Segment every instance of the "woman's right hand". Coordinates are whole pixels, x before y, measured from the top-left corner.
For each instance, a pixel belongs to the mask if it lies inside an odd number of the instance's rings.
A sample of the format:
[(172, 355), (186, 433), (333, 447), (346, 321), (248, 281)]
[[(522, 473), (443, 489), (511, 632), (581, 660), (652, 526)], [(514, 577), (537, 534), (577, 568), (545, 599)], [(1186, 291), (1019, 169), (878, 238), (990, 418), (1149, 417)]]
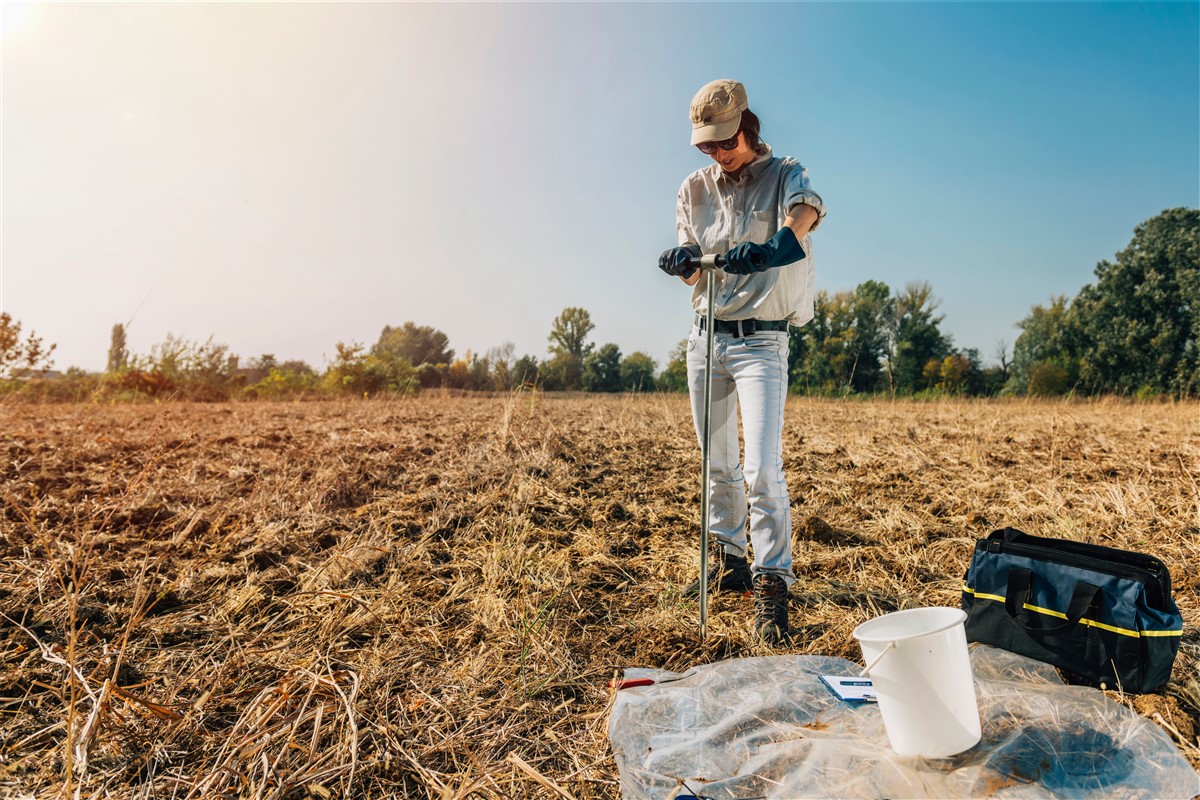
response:
[(686, 280), (696, 272), (696, 268), (686, 265), (688, 259), (701, 257), (702, 253), (699, 247), (695, 245), (687, 245), (680, 247), (670, 248), (661, 254), (659, 260), (659, 268), (667, 274), (681, 277)]

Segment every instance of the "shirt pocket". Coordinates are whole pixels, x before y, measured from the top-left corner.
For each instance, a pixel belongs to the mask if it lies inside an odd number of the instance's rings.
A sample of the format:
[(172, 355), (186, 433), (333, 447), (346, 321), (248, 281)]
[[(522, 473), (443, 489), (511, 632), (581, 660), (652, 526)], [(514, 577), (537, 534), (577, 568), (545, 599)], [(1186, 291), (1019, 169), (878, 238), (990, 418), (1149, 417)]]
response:
[(742, 235), (741, 241), (761, 244), (767, 241), (775, 231), (775, 215), (773, 211), (753, 211), (744, 217), (745, 225)]

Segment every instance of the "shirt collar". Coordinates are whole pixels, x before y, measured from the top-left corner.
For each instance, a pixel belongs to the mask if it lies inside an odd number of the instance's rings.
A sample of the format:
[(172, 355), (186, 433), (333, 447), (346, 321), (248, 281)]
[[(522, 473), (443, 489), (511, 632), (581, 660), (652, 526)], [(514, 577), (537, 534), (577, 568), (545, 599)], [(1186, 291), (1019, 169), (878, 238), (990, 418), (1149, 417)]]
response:
[(771, 146), (764, 143), (765, 153), (757, 157), (751, 162), (734, 175), (725, 172), (718, 167), (719, 174), (718, 179), (728, 183), (737, 183), (743, 181), (749, 181), (759, 177), (768, 163), (773, 159), (773, 152)]

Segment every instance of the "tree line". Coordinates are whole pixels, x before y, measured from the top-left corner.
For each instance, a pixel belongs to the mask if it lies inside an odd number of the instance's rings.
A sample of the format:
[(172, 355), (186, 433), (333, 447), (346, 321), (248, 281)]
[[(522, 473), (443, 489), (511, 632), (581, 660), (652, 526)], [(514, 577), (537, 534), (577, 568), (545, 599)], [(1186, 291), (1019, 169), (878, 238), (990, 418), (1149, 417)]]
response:
[(1096, 282), (1084, 286), (1075, 298), (1053, 297), (1047, 306), (1037, 305), (1016, 326), (1021, 329), (1010, 354), (1006, 343), (998, 343), (995, 364), (984, 368), (978, 350), (954, 348), (951, 337), (941, 332), (936, 300), (928, 283), (912, 283), (894, 295), (885, 284), (869, 280), (852, 291), (817, 294), (814, 321), (791, 333), (791, 375), (793, 392), (854, 393), (1057, 396), (1069, 393), (1193, 397), (1200, 393), (1200, 210), (1176, 207), (1137, 226), (1130, 244), (1111, 261), (1102, 261), (1095, 269)]
[[(1192, 397), (1200, 394), (1200, 209), (1172, 208), (1137, 226), (1129, 246), (1095, 268), (1096, 279), (1073, 298), (1053, 297), (1016, 324), (1020, 331), (1010, 353), (1007, 343), (998, 343), (994, 363), (985, 367), (978, 350), (957, 348), (941, 327), (938, 303), (928, 282), (913, 282), (898, 291), (872, 279), (851, 290), (816, 293), (812, 322), (789, 330), (789, 374), (792, 393), (825, 395), (960, 396), (1103, 394)], [(524, 386), (550, 390), (600, 392), (686, 391), (686, 338), (675, 347), (662, 371), (646, 352), (623, 353), (613, 342), (597, 346), (589, 338), (595, 327), (586, 308), (567, 307), (552, 321), (545, 358), (517, 354), (509, 341), (480, 354), (469, 351), (457, 357), (445, 332), (410, 322), (384, 328), (374, 345), (337, 343), (333, 359), (322, 372), (301, 361), (280, 361), (268, 353), (245, 362), (220, 343), (195, 343), (171, 335), (142, 356), (128, 352), (124, 325), (113, 326), (106, 371), (97, 377), (72, 368), (57, 388), (30, 386), (49, 382), (21, 380), (46, 374), (54, 348), (35, 335), (22, 336), (19, 322), (0, 313), (0, 388), (50, 398), (92, 391), (118, 396), (173, 396), (201, 399), (408, 393), (430, 388), (505, 391)]]
[(432, 388), (503, 391), (525, 386), (548, 390), (619, 391), (650, 391), (659, 387), (654, 359), (642, 352), (623, 356), (615, 344), (595, 348), (587, 339), (594, 326), (585, 308), (567, 308), (552, 322), (547, 359), (516, 355), (511, 341), (479, 354), (469, 351), (457, 357), (444, 332), (410, 322), (384, 328), (374, 345), (337, 342), (334, 357), (322, 372), (301, 360), (282, 361), (270, 353), (246, 360), (231, 352), (228, 346), (213, 341), (195, 342), (171, 334), (144, 354), (130, 353), (124, 324), (112, 327), (106, 369), (98, 375), (73, 367), (62, 376), (51, 370), (54, 345), (46, 346), (34, 332), (23, 337), (21, 324), (6, 313), (0, 315), (0, 391), (46, 400), (69, 399), (100, 395), (118, 400), (142, 397), (214, 400), (352, 395), (406, 394)]
[(1096, 283), (1085, 285), (1074, 298), (1053, 297), (1047, 306), (1037, 305), (1020, 324), (1022, 331), (1014, 347), (1010, 388), (1014, 393), (1059, 394), (1066, 392), (1191, 396), (1200, 395), (1200, 210), (1175, 207), (1137, 226), (1130, 244), (1111, 261), (1104, 260), (1095, 267)]

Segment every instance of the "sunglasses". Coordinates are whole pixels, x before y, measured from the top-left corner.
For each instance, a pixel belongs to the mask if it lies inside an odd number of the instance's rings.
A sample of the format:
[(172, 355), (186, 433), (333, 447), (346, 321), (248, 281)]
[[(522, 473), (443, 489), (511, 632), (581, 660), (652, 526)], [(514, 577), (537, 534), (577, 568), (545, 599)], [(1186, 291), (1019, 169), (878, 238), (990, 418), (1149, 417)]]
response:
[(721, 150), (730, 151), (736, 149), (739, 143), (740, 131), (732, 137), (722, 141), (715, 141), (705, 142), (695, 145), (702, 153), (710, 155), (714, 154), (719, 147)]

